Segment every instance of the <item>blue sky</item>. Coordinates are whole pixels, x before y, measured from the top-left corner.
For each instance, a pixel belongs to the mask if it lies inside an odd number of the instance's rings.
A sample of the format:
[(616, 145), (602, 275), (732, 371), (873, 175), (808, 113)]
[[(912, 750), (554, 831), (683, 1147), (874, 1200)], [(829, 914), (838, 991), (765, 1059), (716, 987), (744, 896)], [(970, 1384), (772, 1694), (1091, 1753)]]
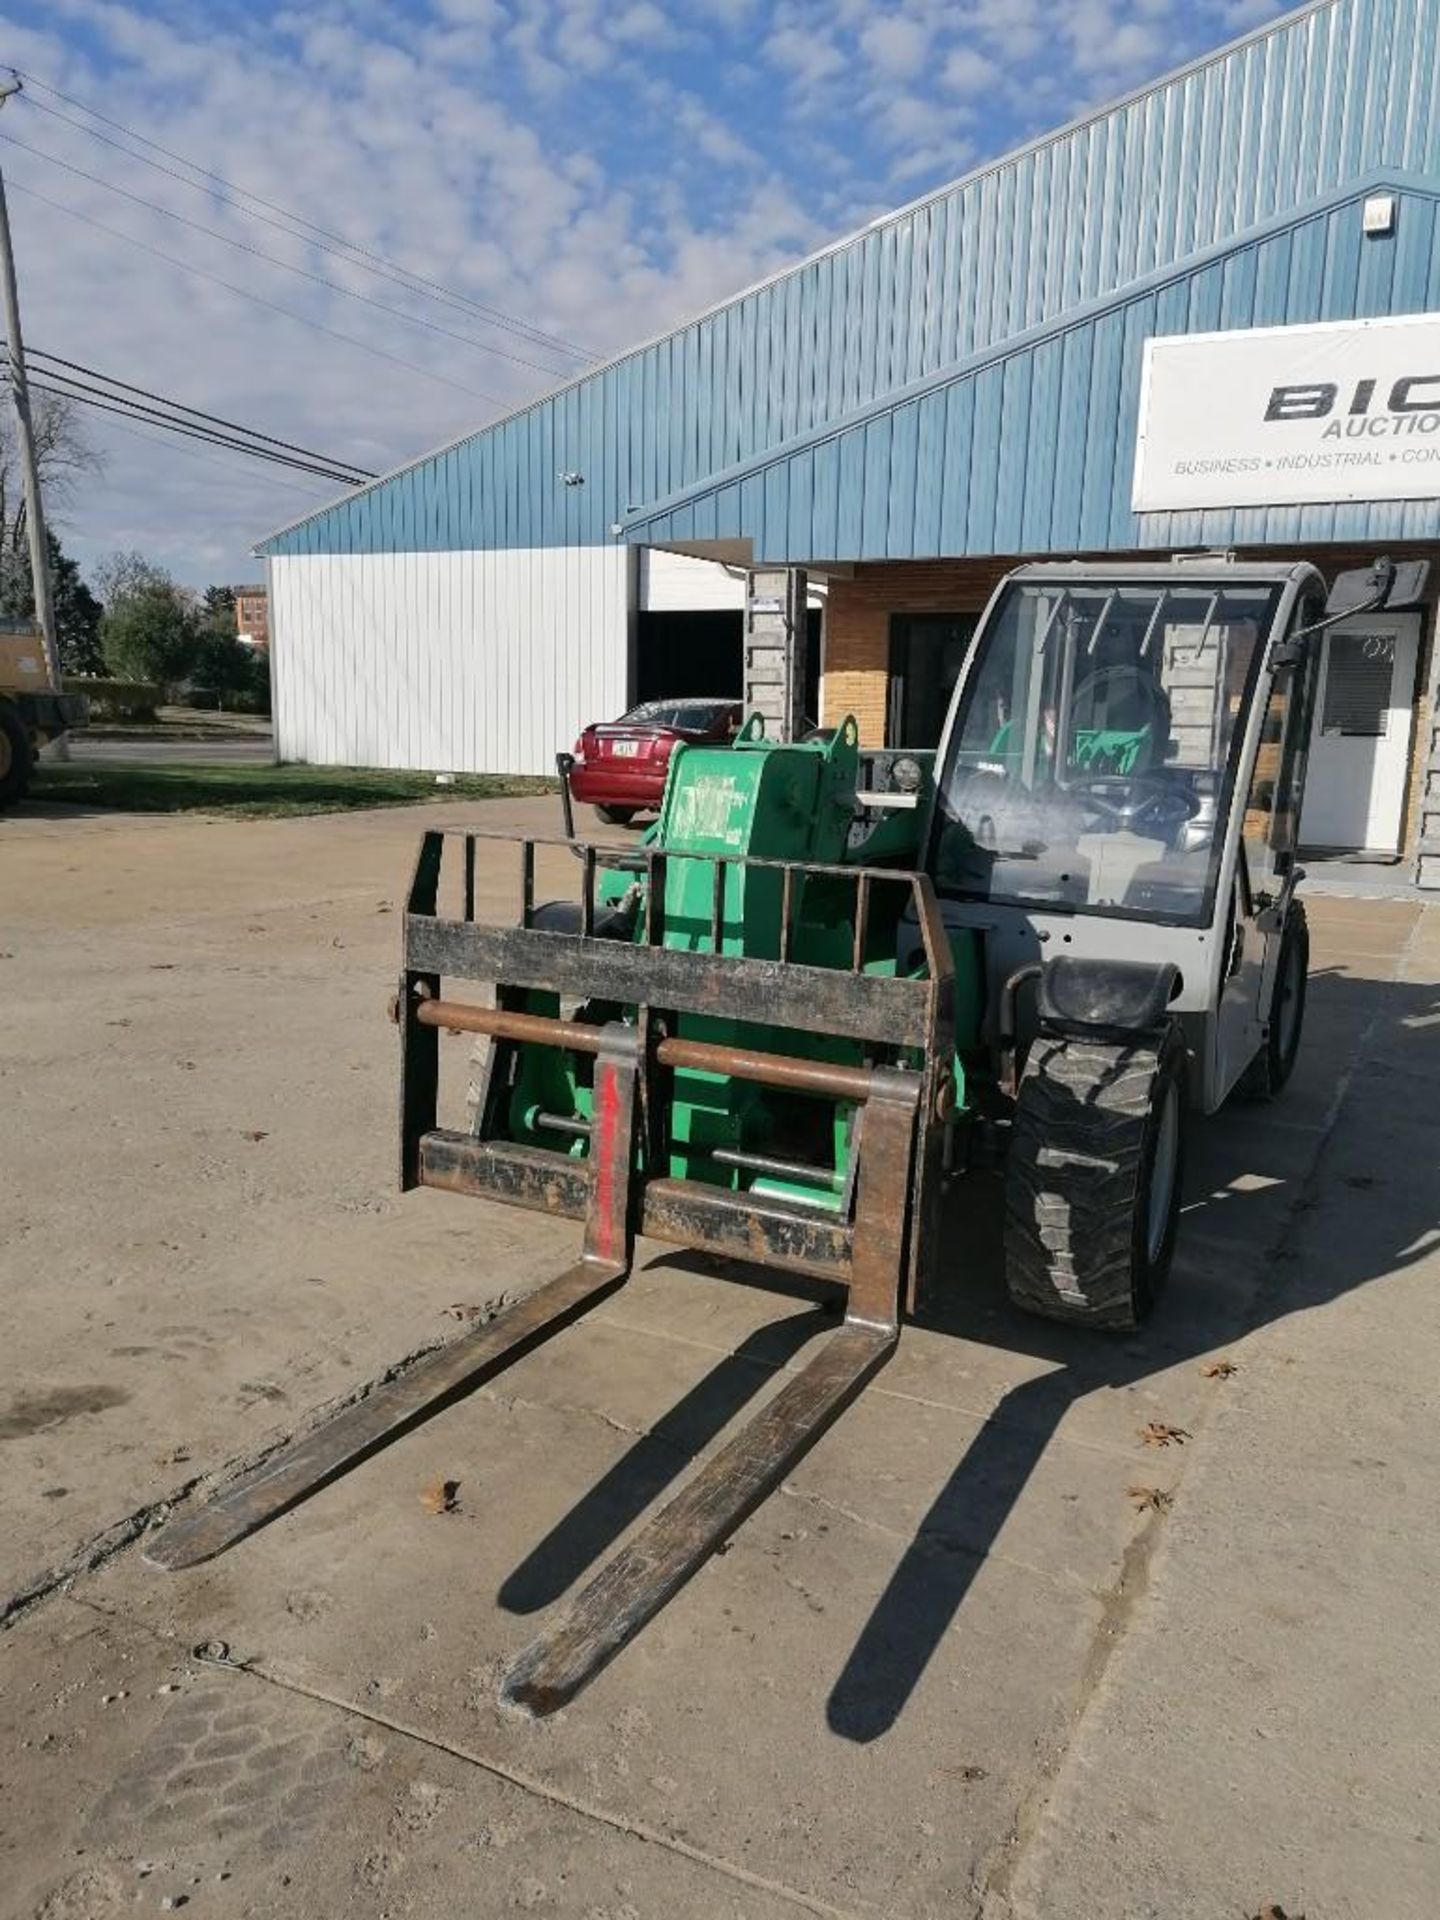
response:
[[(1278, 0), (479, 0), (188, 1), (15, 0), (0, 7), (0, 59), (289, 211), (566, 342), (604, 354), (669, 326), (808, 251), (1020, 142), (1287, 11)], [(582, 362), (369, 274), (271, 214), (265, 221), (66, 122), (85, 116), (38, 85), (0, 114), (28, 337), (49, 351), (381, 471), (542, 391)], [(82, 560), (136, 546), (193, 583), (253, 576), (249, 543), (334, 490), (94, 417), (91, 434), (104, 466), (55, 503), (63, 539)], [(356, 294), (402, 306), (410, 319), (380, 312)]]

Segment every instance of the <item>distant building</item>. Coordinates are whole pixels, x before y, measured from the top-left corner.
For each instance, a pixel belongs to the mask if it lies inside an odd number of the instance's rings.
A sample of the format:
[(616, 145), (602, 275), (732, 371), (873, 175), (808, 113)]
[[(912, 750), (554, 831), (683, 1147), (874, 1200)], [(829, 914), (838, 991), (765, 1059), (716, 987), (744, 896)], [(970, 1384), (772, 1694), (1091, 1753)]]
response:
[(265, 585), (236, 586), (233, 590), (234, 596), (237, 634), (241, 641), (261, 649), (269, 649), (269, 619), (268, 594)]

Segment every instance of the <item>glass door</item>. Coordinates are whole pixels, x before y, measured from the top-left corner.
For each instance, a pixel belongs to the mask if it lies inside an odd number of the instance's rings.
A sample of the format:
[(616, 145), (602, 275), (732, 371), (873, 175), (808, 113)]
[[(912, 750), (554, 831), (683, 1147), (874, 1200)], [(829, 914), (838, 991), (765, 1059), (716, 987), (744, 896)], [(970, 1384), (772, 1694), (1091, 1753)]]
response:
[(937, 748), (954, 689), (978, 622), (978, 613), (893, 616), (891, 628), (889, 697), (887, 713), (887, 746), (917, 749)]

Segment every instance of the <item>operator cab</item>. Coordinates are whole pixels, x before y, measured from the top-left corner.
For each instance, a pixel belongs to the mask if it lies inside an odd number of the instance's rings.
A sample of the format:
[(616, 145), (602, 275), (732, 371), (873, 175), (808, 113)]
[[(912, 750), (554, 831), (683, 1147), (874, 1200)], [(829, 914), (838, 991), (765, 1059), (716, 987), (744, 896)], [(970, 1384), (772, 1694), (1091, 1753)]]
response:
[(942, 752), (929, 865), (940, 893), (956, 899), (1200, 926), (1209, 920), (1221, 855), (1215, 824), (1226, 819), (1251, 688), (1282, 589), (1280, 583), (1205, 579), (1090, 583), (1018, 577), (1009, 584), (987, 620)]

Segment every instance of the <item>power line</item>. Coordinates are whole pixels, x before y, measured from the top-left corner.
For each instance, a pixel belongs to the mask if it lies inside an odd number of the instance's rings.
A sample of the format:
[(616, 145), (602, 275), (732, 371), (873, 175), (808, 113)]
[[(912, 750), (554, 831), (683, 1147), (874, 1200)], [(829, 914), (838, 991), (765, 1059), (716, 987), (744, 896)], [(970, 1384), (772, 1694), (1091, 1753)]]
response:
[(9, 144), (148, 210), (346, 298), (356, 300), (403, 321), (560, 380), (566, 377), (565, 370), (536, 362), (447, 327), (339, 283), (302, 266), (287, 261), (266, 250), (160, 204), (11, 135), (2, 136)]
[(46, 383), (43, 390), (85, 404), (151, 421), (167, 429), (261, 458), (344, 485), (361, 486), (366, 482), (349, 474), (333, 470), (316, 463), (272, 452), (249, 441), (217, 433), (211, 429), (191, 425), (162, 410), (106, 391), (63, 374), (57, 375), (42, 368)]
[[(158, 431), (137, 421), (125, 423), (117, 419), (110, 421), (107, 430), (128, 433), (153, 445), (164, 448), (167, 454), (193, 459), (226, 471), (233, 481), (243, 482), (246, 476), (223, 458), (191, 446), (183, 447), (167, 442)], [(271, 486), (280, 487), (319, 502), (323, 502), (334, 497), (313, 487), (273, 474), (263, 476), (252, 474), (249, 479)]]
[(251, 457), (352, 486), (364, 484), (306, 463), (167, 418), (155, 409), (140, 406), (136, 403), (95, 397), (94, 390), (77, 391), (70, 387), (56, 386), (32, 376), (29, 382), (31, 389), (129, 419), (141, 418), (182, 436), (247, 454)]
[[(33, 369), (51, 394), (88, 404), (103, 404), (104, 409), (151, 419), (158, 425), (250, 455), (271, 460), (343, 485), (360, 486), (377, 477), (371, 472), (199, 410), (38, 349), (31, 349), (27, 357), (46, 363)], [(91, 379), (76, 379), (76, 373), (91, 375)], [(0, 348), (0, 365), (8, 358)], [(56, 369), (75, 368), (75, 373)]]
[[(284, 208), (117, 121), (24, 70), (12, 69), (30, 84), (78, 109), (82, 113), (221, 186), (227, 194), (249, 200), (292, 224), (278, 229), (287, 232), (298, 226), (358, 258), (352, 264), (369, 263), (364, 269), (447, 303), (474, 311), (493, 325), (582, 360), (594, 361), (597, 356), (591, 351), (450, 288)], [(198, 183), (159, 164), (32, 97), (29, 104), (151, 167), (194, 188)], [(244, 207), (236, 209), (261, 221), (264, 216)]]
[(361, 340), (253, 292), (94, 218), (21, 182), (12, 180), (9, 184), (16, 191), (112, 237), (128, 248), (135, 248), (266, 309), (421, 376), (503, 409), (512, 403), (452, 379), (394, 353)]
[(82, 363), (78, 363), (30, 346), (26, 357), (44, 361), (73, 373), (85, 376), (189, 415), (215, 426), (244, 434), (286, 451), (317, 460), (328, 467), (356, 475), (365, 481), (375, 480), (379, 475), (354, 463), (321, 454), (315, 450), (271, 436), (261, 431), (187, 405), (171, 398), (107, 375)]

